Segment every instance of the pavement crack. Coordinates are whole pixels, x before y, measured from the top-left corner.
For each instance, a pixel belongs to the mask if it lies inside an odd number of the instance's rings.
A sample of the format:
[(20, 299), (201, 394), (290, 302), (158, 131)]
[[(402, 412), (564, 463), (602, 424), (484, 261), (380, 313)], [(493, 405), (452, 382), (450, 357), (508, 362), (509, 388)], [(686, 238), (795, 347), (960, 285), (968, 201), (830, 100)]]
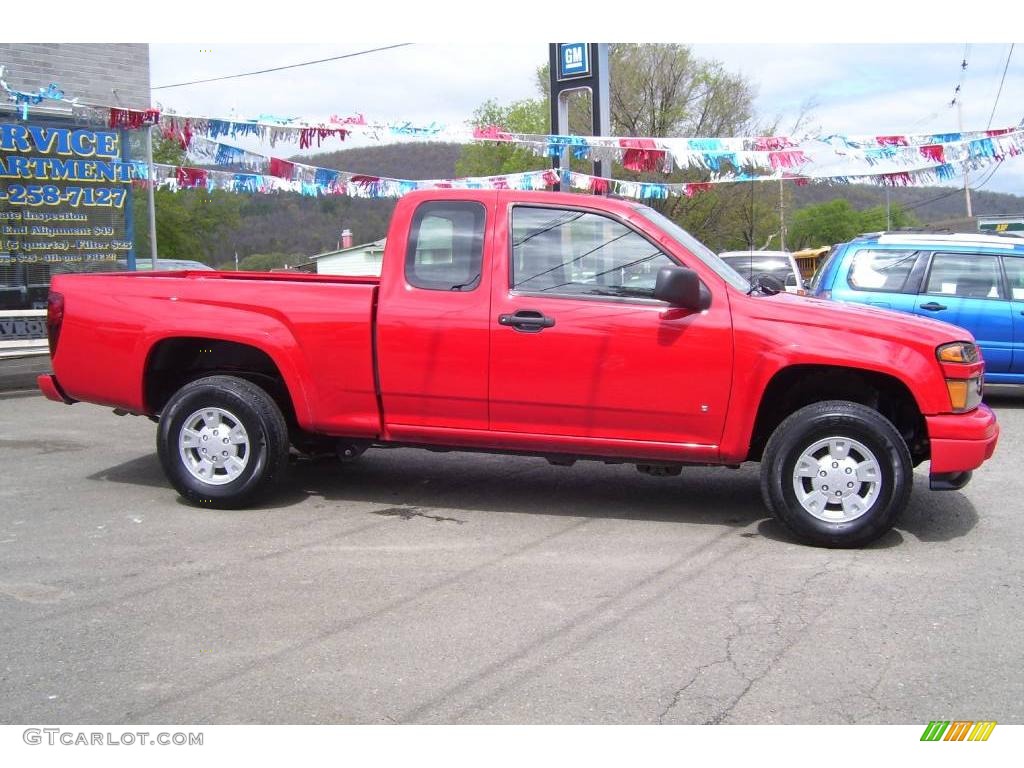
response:
[(718, 659), (709, 663), (698, 666), (692, 677), (684, 686), (675, 691), (672, 700), (658, 716), (658, 725), (664, 724), (664, 719), (679, 703), (684, 693), (697, 682), (703, 672), (717, 665), (729, 662), (728, 658)]
[[(781, 597), (794, 597), (797, 603), (794, 608), (802, 623), (776, 653), (770, 656), (759, 673), (752, 676), (742, 673), (733, 653), (733, 646), (735, 642), (746, 635), (745, 627), (737, 618), (738, 609), (743, 605), (751, 603), (758, 604), (762, 602), (762, 585), (756, 586), (753, 600), (736, 603), (731, 612), (730, 618), (737, 630), (726, 638), (726, 659), (740, 679), (746, 681), (746, 685), (723, 707), (705, 721), (704, 725), (715, 725), (723, 723), (755, 685), (766, 677), (780, 660), (801, 640), (808, 629), (835, 604), (839, 597), (834, 593), (832, 599), (809, 618), (804, 618), (804, 612), (799, 604), (807, 595), (811, 589), (813, 583), (833, 572), (831, 559), (826, 559), (819, 568), (802, 580), (798, 588), (785, 593), (780, 593)], [(783, 615), (780, 611), (770, 621), (779, 635), (783, 634), (781, 623)], [(851, 567), (857, 559), (855, 555), (847, 564), (847, 568)]]

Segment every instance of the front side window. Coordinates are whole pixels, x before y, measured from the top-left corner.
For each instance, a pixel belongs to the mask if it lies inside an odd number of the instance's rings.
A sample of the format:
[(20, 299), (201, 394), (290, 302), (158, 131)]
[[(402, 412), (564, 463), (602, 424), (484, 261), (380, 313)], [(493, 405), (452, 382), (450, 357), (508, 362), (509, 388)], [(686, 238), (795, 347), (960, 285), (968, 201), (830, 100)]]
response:
[(918, 257), (918, 251), (900, 250), (882, 250), (860, 249), (854, 255), (848, 278), (850, 287), (860, 290), (898, 293), (903, 292), (908, 277)]
[(926, 292), (930, 294), (968, 298), (1002, 298), (1001, 280), (996, 256), (992, 255), (967, 253), (938, 253), (933, 256)]
[(637, 232), (606, 216), (575, 210), (515, 206), (512, 213), (512, 288), (518, 291), (556, 295), (584, 295), (641, 298), (653, 298), (657, 273), (662, 267), (675, 265), (672, 259)]
[(473, 291), (480, 283), (483, 252), (485, 209), (481, 204), (467, 201), (426, 202), (417, 208), (411, 224), (405, 267), (406, 279), (411, 286), (430, 290), (459, 291)]

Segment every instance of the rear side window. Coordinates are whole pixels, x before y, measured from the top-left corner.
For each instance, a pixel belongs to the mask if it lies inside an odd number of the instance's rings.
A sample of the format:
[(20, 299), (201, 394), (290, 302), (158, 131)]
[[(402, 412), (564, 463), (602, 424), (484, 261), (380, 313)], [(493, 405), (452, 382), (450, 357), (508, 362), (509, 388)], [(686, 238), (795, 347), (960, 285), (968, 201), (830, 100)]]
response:
[(969, 253), (937, 253), (933, 257), (926, 289), (927, 294), (931, 294), (969, 298), (1002, 298), (1001, 283), (997, 257), (993, 255)]
[(411, 225), (405, 267), (406, 280), (412, 286), (428, 290), (459, 291), (472, 291), (480, 284), (485, 222), (485, 210), (482, 204), (466, 201), (425, 202), (416, 209)]
[(1011, 294), (1011, 298), (1017, 301), (1024, 301), (1024, 257), (1004, 257), (1003, 262), (1010, 288)]
[(883, 250), (863, 249), (855, 252), (848, 277), (849, 286), (858, 290), (896, 293), (903, 292), (908, 277), (918, 257), (918, 251), (902, 250)]

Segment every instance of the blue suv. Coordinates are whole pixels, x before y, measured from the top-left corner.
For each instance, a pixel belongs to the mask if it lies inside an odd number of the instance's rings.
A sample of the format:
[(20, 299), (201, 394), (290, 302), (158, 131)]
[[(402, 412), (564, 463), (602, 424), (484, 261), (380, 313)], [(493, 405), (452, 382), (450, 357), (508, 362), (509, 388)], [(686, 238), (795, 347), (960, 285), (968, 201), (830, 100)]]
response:
[(943, 235), (883, 233), (866, 235), (835, 247), (826, 261), (817, 270), (809, 288), (810, 295), (911, 313), (959, 325), (972, 333), (981, 348), (986, 365), (986, 384), (1024, 384), (1024, 238), (965, 234)]

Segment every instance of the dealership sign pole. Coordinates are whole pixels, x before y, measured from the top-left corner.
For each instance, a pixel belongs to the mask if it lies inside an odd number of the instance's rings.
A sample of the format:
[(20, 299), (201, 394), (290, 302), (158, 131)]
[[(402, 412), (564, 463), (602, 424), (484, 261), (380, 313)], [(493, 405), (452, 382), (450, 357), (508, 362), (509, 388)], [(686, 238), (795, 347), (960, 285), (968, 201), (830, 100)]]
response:
[[(608, 43), (554, 43), (549, 46), (550, 68), (550, 101), (552, 133), (561, 136), (570, 135), (568, 98), (573, 92), (590, 91), (592, 105), (591, 124), (593, 136), (610, 136), (610, 125), (608, 49)], [(562, 148), (560, 155), (552, 157), (552, 169), (569, 171), (568, 146)], [(595, 160), (593, 174), (599, 177), (605, 176), (604, 160)]]

